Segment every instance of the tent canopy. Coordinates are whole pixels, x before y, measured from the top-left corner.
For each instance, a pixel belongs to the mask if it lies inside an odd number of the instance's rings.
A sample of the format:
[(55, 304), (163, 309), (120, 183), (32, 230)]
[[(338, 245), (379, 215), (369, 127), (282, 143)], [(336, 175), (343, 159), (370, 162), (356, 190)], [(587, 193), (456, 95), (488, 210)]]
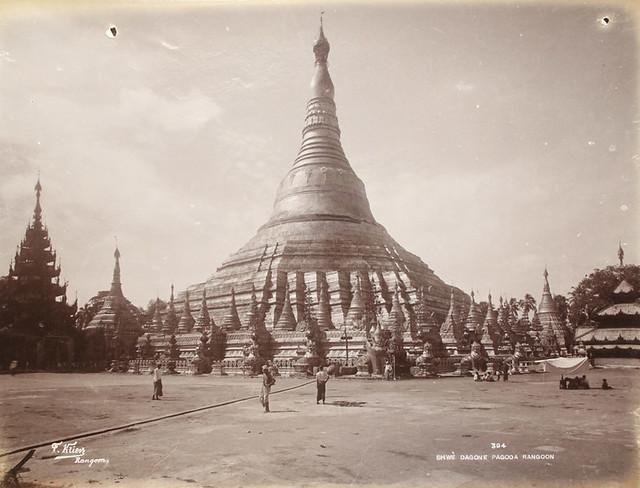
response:
[(542, 365), (544, 371), (550, 373), (568, 375), (584, 375), (589, 368), (589, 363), (587, 357), (580, 357), (578, 358), (558, 358), (535, 361)]

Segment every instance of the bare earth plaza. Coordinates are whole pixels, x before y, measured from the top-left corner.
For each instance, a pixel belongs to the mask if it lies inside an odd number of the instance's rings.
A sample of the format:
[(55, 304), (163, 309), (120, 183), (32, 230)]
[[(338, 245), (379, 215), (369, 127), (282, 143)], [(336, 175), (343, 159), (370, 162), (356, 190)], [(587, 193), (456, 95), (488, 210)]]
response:
[[(244, 378), (173, 377), (166, 380), (167, 398), (151, 405), (140, 398), (140, 391), (148, 387), (148, 378), (139, 376), (69, 375), (34, 374), (24, 379), (1, 377), (3, 393), (3, 450), (73, 433), (91, 431), (241, 398), (253, 397), (243, 402), (77, 440), (77, 446), (86, 449), (82, 459), (103, 459), (90, 467), (76, 463), (74, 458), (57, 460), (50, 446), (40, 448), (23, 479), (41, 486), (195, 486), (345, 486), (349, 485), (396, 486), (633, 486), (638, 478), (635, 400), (640, 392), (636, 370), (603, 370), (589, 376), (595, 381), (605, 373), (616, 389), (606, 393), (598, 389), (563, 392), (541, 375), (523, 375), (504, 383), (475, 383), (463, 378), (385, 382), (330, 379), (326, 406), (315, 405), (313, 384), (272, 395), (272, 415), (260, 415), (255, 381)], [(273, 391), (303, 384), (305, 380), (281, 379)], [(488, 460), (459, 460), (462, 455), (486, 455)], [(458, 460), (438, 460), (454, 452)], [(507, 446), (492, 449), (492, 443)]]
[(637, 125), (637, 12), (623, 5), (547, 7), (544, 3), (444, 6), (427, 2), (329, 5), (205, 2), (179, 6), (158, 0), (156, 8), (93, 4), (57, 10), (40, 1), (0, 5), (0, 77), (1, 260), (6, 258), (8, 272), (0, 278), (0, 487), (180, 486), (635, 487), (640, 483), (640, 293)]

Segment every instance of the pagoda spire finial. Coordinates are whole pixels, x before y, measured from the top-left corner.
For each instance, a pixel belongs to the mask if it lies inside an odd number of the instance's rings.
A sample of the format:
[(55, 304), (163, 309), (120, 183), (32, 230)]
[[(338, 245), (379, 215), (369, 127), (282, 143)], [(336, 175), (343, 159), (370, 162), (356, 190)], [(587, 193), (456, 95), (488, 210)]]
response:
[(40, 172), (38, 172), (37, 182), (34, 188), (36, 195), (36, 205), (34, 211), (34, 221), (39, 223), (41, 220), (42, 210), (40, 200), (42, 190), (42, 186), (40, 182)]
[(117, 238), (116, 241), (116, 245), (114, 253), (115, 264), (114, 267), (112, 283), (111, 288), (111, 296), (118, 296), (122, 295), (121, 282), (120, 257), (120, 253), (119, 249), (117, 245)]
[(624, 266), (624, 251), (622, 247), (621, 241), (619, 241), (618, 256), (618, 257), (620, 264), (621, 267)]
[(548, 281), (548, 276), (549, 274), (546, 265), (545, 266), (544, 272), (543, 274), (545, 282), (544, 285), (543, 291), (548, 292), (550, 292), (549, 282)]
[(311, 86), (314, 97), (324, 97), (333, 99), (334, 95), (334, 87), (327, 68), (327, 62), (330, 49), (330, 45), (324, 33), (323, 26), (323, 19), (321, 13), (319, 33), (318, 37), (313, 47), (315, 58), (316, 70), (311, 82)]

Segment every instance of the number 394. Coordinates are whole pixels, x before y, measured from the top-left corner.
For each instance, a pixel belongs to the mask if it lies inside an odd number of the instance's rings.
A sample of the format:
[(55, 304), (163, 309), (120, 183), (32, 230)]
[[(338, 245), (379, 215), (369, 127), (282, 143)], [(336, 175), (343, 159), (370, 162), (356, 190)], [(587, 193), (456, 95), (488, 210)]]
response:
[(502, 442), (503, 443), (497, 442), (491, 442), (490, 444), (492, 449), (503, 449), (507, 447), (506, 443)]

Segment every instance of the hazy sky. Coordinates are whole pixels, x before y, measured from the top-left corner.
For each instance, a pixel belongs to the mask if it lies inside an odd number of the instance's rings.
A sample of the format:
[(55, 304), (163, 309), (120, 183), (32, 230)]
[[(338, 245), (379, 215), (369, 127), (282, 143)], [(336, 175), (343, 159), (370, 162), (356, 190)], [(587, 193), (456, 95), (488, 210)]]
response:
[[(207, 279), (225, 258), (249, 240), (270, 215), (276, 188), (297, 154), (313, 68), (312, 44), (317, 34), (319, 11), (325, 7), (325, 32), (331, 44), (330, 63), (345, 153), (365, 185), (374, 216), (404, 248), (420, 256), (444, 281), (481, 294), (540, 295), (544, 264), (549, 267), (552, 292), (565, 293), (593, 268), (615, 263), (618, 238), (623, 241), (627, 262), (638, 262), (639, 241), (637, 121), (637, 20), (623, 8), (539, 4), (355, 4), (173, 7), (153, 1), (144, 8), (99, 7), (93, 3), (64, 8), (54, 2), (38, 7), (0, 2), (0, 274), (4, 274), (33, 212), (36, 172), (41, 171), (43, 212), (71, 294), (77, 290), (81, 303), (110, 285), (115, 234), (119, 237), (124, 293), (139, 306), (156, 296), (166, 297), (172, 280), (178, 289)], [(114, 40), (104, 34), (111, 23), (119, 30)]]

